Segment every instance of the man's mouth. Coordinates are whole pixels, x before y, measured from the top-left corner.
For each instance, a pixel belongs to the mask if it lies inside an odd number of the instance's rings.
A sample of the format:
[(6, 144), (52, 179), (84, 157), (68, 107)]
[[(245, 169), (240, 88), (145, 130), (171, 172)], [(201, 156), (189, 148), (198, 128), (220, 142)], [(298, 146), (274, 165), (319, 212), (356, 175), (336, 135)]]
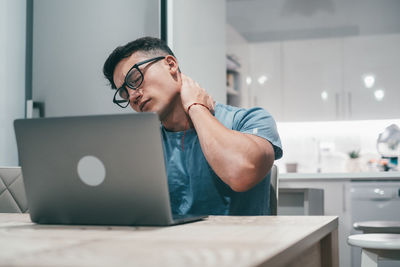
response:
[(147, 100), (141, 103), (139, 107), (139, 108), (141, 111), (142, 112), (143, 112), (146, 105), (150, 100), (151, 99)]

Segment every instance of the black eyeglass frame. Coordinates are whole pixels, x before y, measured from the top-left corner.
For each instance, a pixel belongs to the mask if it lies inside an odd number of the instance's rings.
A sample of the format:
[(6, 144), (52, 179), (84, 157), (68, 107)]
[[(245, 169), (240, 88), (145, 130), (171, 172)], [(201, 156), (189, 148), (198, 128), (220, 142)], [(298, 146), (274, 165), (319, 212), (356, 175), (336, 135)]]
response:
[[(126, 108), (129, 104), (130, 103), (129, 96), (126, 100), (124, 99), (120, 100), (116, 99), (117, 94), (120, 94), (121, 89), (128, 97), (129, 93), (126, 87), (128, 87), (134, 90), (138, 89), (140, 87), (144, 80), (144, 75), (139, 68), (139, 66), (140, 66), (147, 63), (160, 60), (165, 58), (167, 56), (160, 56), (142, 61), (138, 63), (137, 63), (130, 68), (121, 87), (118, 88), (115, 93), (113, 98), (113, 102), (122, 108)], [(134, 69), (135, 69), (139, 72), (141, 76), (141, 80), (138, 86), (133, 86), (128, 83), (128, 78)], [(127, 103), (124, 106), (123, 103)]]

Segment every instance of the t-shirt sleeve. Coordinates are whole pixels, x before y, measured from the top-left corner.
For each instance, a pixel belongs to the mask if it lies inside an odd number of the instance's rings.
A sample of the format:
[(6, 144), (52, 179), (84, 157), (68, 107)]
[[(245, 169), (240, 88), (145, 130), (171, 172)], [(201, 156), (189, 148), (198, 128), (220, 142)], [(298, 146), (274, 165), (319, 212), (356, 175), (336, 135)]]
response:
[(272, 144), (274, 151), (275, 156), (275, 160), (281, 158), (283, 153), (282, 148), (281, 141), (278, 133), (277, 128), (275, 121), (271, 115), (265, 110), (258, 107), (248, 109), (241, 109), (237, 111), (233, 119), (232, 129), (244, 133), (256, 135), (263, 138), (267, 140)]

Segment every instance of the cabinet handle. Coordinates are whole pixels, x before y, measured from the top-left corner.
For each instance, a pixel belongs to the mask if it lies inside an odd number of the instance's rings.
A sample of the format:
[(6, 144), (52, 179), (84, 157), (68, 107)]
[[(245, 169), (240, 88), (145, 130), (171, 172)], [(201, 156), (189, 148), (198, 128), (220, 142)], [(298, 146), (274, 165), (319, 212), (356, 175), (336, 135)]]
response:
[(353, 117), (352, 116), (352, 96), (351, 92), (348, 92), (348, 106), (349, 118)]
[(342, 188), (342, 204), (343, 212), (346, 212), (347, 207), (346, 206), (346, 185), (347, 184), (343, 183)]
[(336, 115), (336, 119), (339, 119), (339, 93), (335, 93), (335, 105)]

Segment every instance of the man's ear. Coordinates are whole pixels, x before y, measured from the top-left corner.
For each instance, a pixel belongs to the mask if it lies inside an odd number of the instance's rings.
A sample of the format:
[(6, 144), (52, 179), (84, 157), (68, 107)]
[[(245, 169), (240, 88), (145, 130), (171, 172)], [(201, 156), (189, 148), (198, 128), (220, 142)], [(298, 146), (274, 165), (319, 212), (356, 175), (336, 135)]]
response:
[(176, 58), (175, 57), (171, 55), (167, 55), (165, 58), (165, 61), (168, 66), (169, 69), (171, 74), (174, 75), (178, 73), (179, 69), (178, 63)]

